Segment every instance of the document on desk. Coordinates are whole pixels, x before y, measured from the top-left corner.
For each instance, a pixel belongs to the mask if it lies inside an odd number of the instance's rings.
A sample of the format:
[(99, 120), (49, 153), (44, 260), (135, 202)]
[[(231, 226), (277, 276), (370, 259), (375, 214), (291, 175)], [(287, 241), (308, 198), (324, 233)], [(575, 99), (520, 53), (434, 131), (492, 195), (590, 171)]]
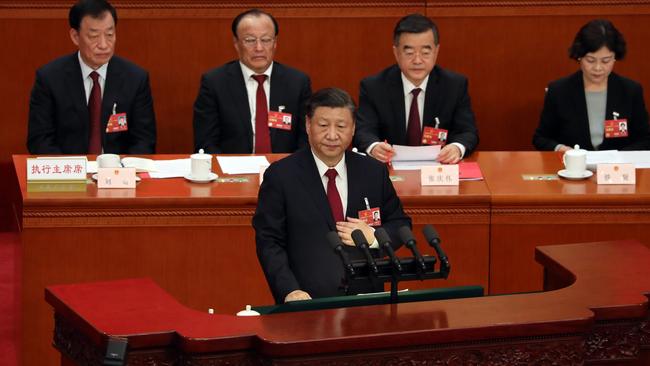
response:
[(439, 145), (413, 146), (393, 145), (395, 153), (391, 160), (391, 163), (394, 170), (418, 170), (423, 166), (434, 166), (441, 165), (436, 160), (440, 152), (441, 146)]
[(635, 168), (650, 168), (650, 151), (627, 151), (607, 150), (605, 151), (588, 151), (586, 160), (588, 169), (595, 170), (597, 165), (602, 163), (615, 164), (621, 164), (625, 163), (634, 164)]
[(154, 163), (156, 171), (149, 172), (149, 176), (152, 178), (170, 178), (183, 177), (189, 175), (191, 172), (191, 159), (188, 158), (184, 159), (162, 160), (155, 160)]
[(223, 173), (228, 174), (260, 174), (260, 166), (268, 166), (270, 163), (265, 156), (217, 156), (217, 159)]

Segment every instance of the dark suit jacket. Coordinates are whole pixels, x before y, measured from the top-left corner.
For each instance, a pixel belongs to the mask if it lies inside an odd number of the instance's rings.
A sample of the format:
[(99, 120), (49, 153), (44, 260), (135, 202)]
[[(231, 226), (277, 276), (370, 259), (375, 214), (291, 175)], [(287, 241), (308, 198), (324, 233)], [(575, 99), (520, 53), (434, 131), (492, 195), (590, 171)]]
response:
[[(266, 171), (260, 188), (257, 209), (253, 219), (255, 231), (258, 257), (276, 302), (281, 303), (289, 292), (298, 289), (308, 292), (313, 298), (344, 295), (345, 291), (340, 286), (345, 275), (341, 260), (326, 240), (326, 233), (336, 230), (335, 224), (323, 185), (310, 149), (307, 147), (273, 164)], [(348, 199), (346, 216), (358, 218), (358, 210), (365, 210), (364, 196), (368, 198), (371, 207), (379, 207), (383, 226), (392, 238), (396, 249), (399, 245), (397, 231), (399, 227), (412, 224), (410, 218), (404, 214), (400, 201), (396, 194), (385, 166), (374, 159), (346, 151), (346, 161), (348, 176)], [(343, 246), (351, 259), (364, 259), (363, 255), (356, 247)], [(366, 288), (362, 286), (351, 290), (352, 293), (363, 291), (383, 291), (383, 287), (369, 284)]]
[[(89, 113), (77, 52), (57, 59), (37, 70), (35, 82), (31, 93), (27, 143), (28, 150), (33, 154), (86, 154), (88, 150), (89, 128)], [(129, 154), (155, 154), (156, 136), (156, 124), (148, 74), (145, 70), (130, 62), (114, 55), (109, 61), (103, 95), (101, 117), (102, 145), (105, 153)], [(127, 113), (128, 130), (123, 132), (105, 133), (106, 125), (112, 112), (114, 102), (117, 103), (116, 113)]]
[[(195, 150), (203, 149), (208, 153), (253, 153), (253, 135), (248, 97), (244, 79), (239, 61), (232, 61), (203, 75), (199, 92), (194, 105), (194, 140)], [(290, 131), (270, 128), (271, 147), (273, 153), (290, 153), (307, 144), (305, 128), (305, 103), (312, 93), (308, 75), (274, 61), (270, 82), (270, 110), (278, 111), (278, 106), (285, 106), (284, 113), (292, 113), (292, 127)]]
[[(536, 149), (552, 151), (559, 143), (572, 147), (577, 143), (583, 149), (594, 150), (591, 139), (582, 71), (579, 71), (567, 77), (555, 81), (549, 84), (544, 103), (539, 125), (533, 137), (533, 143)], [(636, 82), (613, 73), (608, 78), (606, 113), (606, 119), (611, 119), (614, 111), (619, 113), (619, 118), (628, 120), (628, 137), (622, 138), (604, 138), (603, 143), (599, 146), (599, 150), (643, 150), (650, 149), (650, 135), (648, 123), (648, 114), (645, 107), (642, 86)]]
[[(393, 65), (378, 74), (367, 78), (361, 81), (356, 131), (354, 139), (354, 145), (364, 152), (374, 142), (387, 140), (390, 144), (405, 145), (407, 140), (406, 121), (406, 115), (403, 86), (400, 69), (397, 65)], [(468, 83), (465, 77), (439, 67), (435, 66), (430, 74), (425, 95), (425, 102), (423, 116), (423, 126), (435, 126), (435, 116), (440, 119), (440, 128), (449, 130), (447, 143), (457, 142), (465, 146), (467, 157), (474, 150), (478, 143), (478, 134), (468, 92)]]

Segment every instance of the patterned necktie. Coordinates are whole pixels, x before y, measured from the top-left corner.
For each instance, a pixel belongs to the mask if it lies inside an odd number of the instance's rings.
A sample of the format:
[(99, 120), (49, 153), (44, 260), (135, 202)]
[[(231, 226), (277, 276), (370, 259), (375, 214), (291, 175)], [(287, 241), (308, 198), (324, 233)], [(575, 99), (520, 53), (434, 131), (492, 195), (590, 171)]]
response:
[(421, 146), (421, 132), (422, 130), (419, 113), (418, 102), (417, 102), (419, 93), (421, 92), (421, 88), (416, 88), (411, 91), (413, 97), (409, 114), (407, 132), (407, 146)]
[(89, 115), (90, 119), (89, 124), (89, 131), (88, 154), (101, 154), (102, 147), (101, 140), (101, 88), (99, 82), (99, 74), (94, 71), (89, 74), (93, 81), (93, 84), (89, 98), (88, 105)]
[(338, 191), (336, 185), (335, 179), (338, 174), (335, 169), (330, 169), (324, 174), (328, 178), (327, 191), (327, 196), (329, 203), (335, 222), (344, 221), (344, 218), (342, 202)]
[(266, 95), (263, 85), (267, 77), (266, 75), (253, 75), (252, 77), (258, 82), (258, 86), (256, 96), (256, 105), (255, 128), (255, 153), (262, 154), (272, 152), (270, 142), (270, 134), (268, 126), (268, 109)]

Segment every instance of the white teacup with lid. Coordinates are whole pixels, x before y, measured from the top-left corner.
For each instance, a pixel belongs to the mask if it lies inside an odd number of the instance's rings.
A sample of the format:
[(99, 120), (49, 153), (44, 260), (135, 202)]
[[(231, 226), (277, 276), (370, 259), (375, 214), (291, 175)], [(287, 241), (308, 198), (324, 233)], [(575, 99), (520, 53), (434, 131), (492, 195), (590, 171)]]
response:
[(563, 157), (563, 162), (566, 170), (566, 174), (570, 176), (578, 177), (584, 175), (587, 167), (586, 162), (587, 151), (585, 149), (581, 149), (577, 143), (574, 147), (574, 149), (566, 151)]
[(210, 178), (212, 171), (212, 155), (208, 154), (205, 154), (203, 149), (200, 149), (198, 153), (193, 154), (190, 156), (191, 160), (191, 178), (197, 180), (206, 180)]

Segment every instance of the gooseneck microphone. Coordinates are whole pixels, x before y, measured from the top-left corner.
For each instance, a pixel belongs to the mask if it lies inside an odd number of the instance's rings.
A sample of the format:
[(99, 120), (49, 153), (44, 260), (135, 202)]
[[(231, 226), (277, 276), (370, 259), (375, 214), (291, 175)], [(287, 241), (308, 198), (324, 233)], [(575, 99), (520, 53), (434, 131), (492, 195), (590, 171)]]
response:
[(369, 246), (364, 234), (360, 229), (356, 229), (350, 234), (356, 246), (363, 252), (366, 257), (367, 262), (371, 273), (376, 275), (379, 273), (378, 268), (369, 250)]
[(375, 230), (374, 235), (378, 242), (381, 248), (382, 248), (387, 252), (393, 266), (397, 272), (402, 272), (402, 267), (399, 259), (396, 255), (391, 245), (391, 241), (390, 237), (384, 228), (379, 228)]
[(439, 235), (436, 230), (432, 225), (426, 225), (423, 229), (423, 233), (426, 239), (430, 246), (434, 248), (441, 262), (445, 267), (449, 268), (449, 262), (447, 257), (440, 245), (441, 241)]
[(410, 229), (408, 226), (403, 226), (398, 229), (398, 233), (400, 238), (406, 247), (410, 249), (419, 265), (419, 269), (426, 270), (426, 265), (422, 256), (416, 246), (416, 242)]
[(341, 259), (343, 264), (349, 275), (349, 276), (354, 277), (356, 273), (346, 253), (343, 249), (343, 244), (341, 240), (336, 231), (332, 231), (327, 233), (326, 237), (328, 241), (334, 250), (336, 252), (337, 252)]

